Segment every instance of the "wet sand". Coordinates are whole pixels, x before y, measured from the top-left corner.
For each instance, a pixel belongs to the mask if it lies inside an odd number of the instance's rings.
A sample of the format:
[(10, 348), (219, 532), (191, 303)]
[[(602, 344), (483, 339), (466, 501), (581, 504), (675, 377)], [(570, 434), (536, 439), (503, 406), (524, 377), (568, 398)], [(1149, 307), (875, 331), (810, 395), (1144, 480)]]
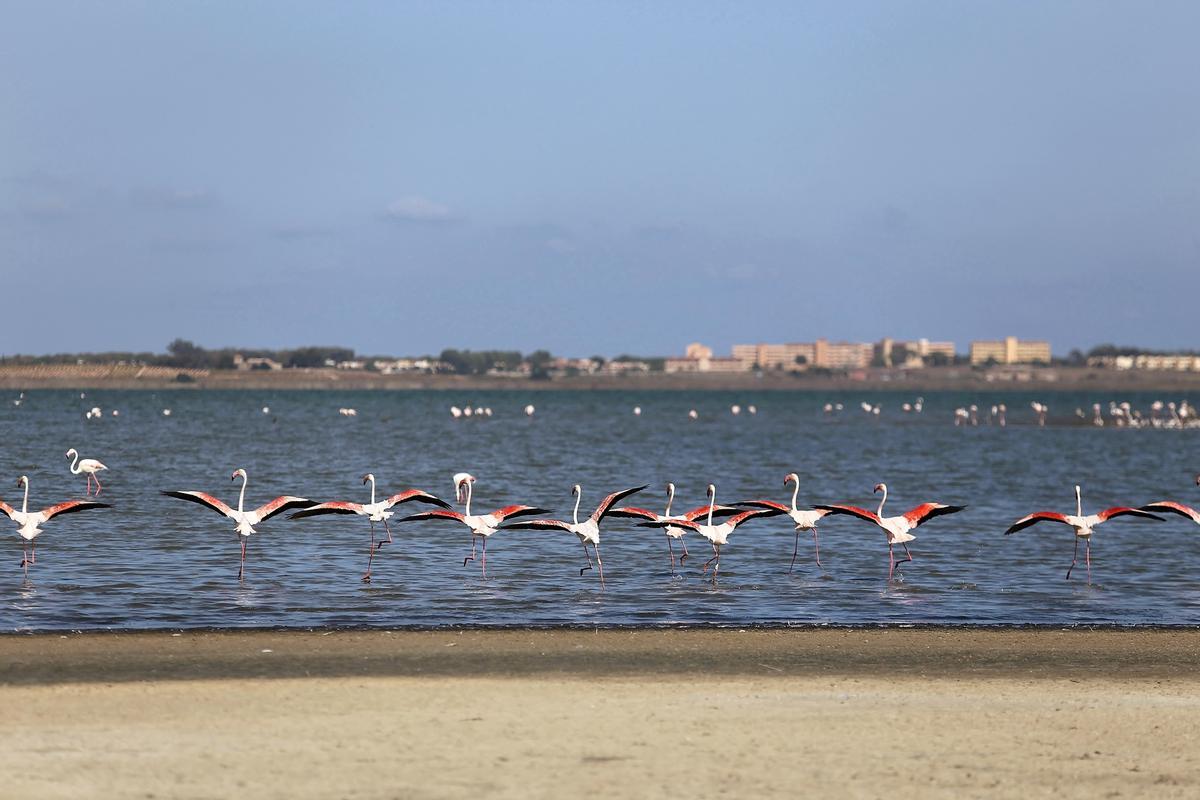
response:
[(354, 797), (773, 796), (928, 797), (999, 796), (1050, 797), (1193, 797), (1200, 791), (1200, 631), (1024, 630), (555, 630), (486, 631), (170, 633), (0, 636), (0, 770), (11, 797)]

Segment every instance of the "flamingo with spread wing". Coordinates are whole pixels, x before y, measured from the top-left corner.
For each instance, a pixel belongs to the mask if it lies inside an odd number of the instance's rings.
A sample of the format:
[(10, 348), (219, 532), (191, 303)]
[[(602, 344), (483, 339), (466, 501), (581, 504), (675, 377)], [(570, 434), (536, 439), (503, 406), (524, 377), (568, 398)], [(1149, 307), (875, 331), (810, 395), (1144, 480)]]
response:
[(28, 567), (36, 563), (36, 537), (42, 532), (40, 526), (57, 516), (68, 513), (101, 508), (111, 508), (110, 504), (84, 500), (69, 500), (35, 512), (28, 511), (29, 490), (29, 478), (23, 475), (17, 479), (17, 488), (24, 488), (24, 495), (21, 510), (17, 510), (0, 499), (0, 511), (7, 515), (17, 526), (17, 533), (23, 540), (23, 558), (20, 565), (28, 576)]

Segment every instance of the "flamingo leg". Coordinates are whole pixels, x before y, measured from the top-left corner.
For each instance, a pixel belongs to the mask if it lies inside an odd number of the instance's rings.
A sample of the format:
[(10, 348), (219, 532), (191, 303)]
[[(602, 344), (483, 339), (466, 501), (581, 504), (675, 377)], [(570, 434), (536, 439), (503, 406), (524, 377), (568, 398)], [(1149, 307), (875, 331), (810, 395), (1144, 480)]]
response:
[(463, 564), (464, 568), (468, 562), (475, 560), (476, 550), (476, 537), (474, 533), (472, 533), (471, 545), (471, 552), (468, 557), (464, 558)]
[(706, 572), (710, 564), (711, 564), (719, 558), (719, 551), (715, 543), (711, 543), (712, 548), (715, 555), (707, 561), (702, 565), (702, 574)]
[(814, 541), (815, 557), (816, 566), (821, 567), (819, 548), (819, 537), (816, 529), (814, 526), (812, 533)]
[(799, 527), (795, 531), (793, 556), (792, 557), (788, 572), (790, 575), (793, 571), (795, 561), (797, 557), (798, 551)]
[(29, 558), (28, 547), (25, 545), (23, 545), (23, 557), (21, 562), (21, 566), (23, 569), (26, 577), (28, 573), (28, 566), (32, 563)]
[(686, 541), (681, 537), (680, 541), (683, 548), (683, 555), (679, 557), (679, 564), (681, 568), (684, 561), (689, 555), (686, 545)]
[(712, 578), (714, 586), (716, 584), (719, 571), (720, 557), (720, 545), (714, 544), (714, 549), (716, 553), (715, 559), (715, 563), (713, 567), (713, 573)]
[(361, 579), (362, 582), (367, 583), (371, 582), (371, 570), (373, 562), (373, 558), (377, 548), (374, 535), (374, 523), (371, 521), (370, 526), (368, 557), (368, 561), (366, 570)]
[(383, 520), (383, 525), (387, 534), (387, 538), (386, 541), (380, 541), (378, 547), (381, 547), (385, 544), (391, 544), (394, 542), (393, 537), (391, 533), (390, 528), (387, 523), (386, 519)]
[(242, 580), (244, 572), (244, 565), (246, 554), (247, 537), (241, 537), (240, 550), (240, 559), (238, 579)]
[(486, 581), (486, 545), (487, 539), (485, 536), (482, 540), (482, 576)]
[(1077, 562), (1078, 545), (1079, 537), (1075, 537), (1075, 542), (1072, 562), (1066, 573), (1066, 580), (1069, 580), (1071, 573)]
[(1090, 553), (1090, 539), (1089, 537), (1085, 543), (1085, 561), (1087, 569), (1088, 579), (1088, 584), (1091, 585)]
[(889, 560), (889, 565), (888, 580), (891, 581), (893, 577), (895, 566), (895, 560), (893, 550), (893, 546), (890, 542), (888, 546)]
[(604, 584), (604, 579), (603, 566), (598, 547), (598, 541), (592, 545), (595, 552), (596, 561), (598, 566), (599, 578), (602, 585)]
[(675, 571), (675, 559), (671, 537), (667, 535), (666, 539), (668, 544), (670, 563), (671, 574), (674, 575)]
[(95, 497), (99, 495), (101, 491), (101, 484), (99, 480), (98, 475), (92, 475), (90, 476), (95, 482), (96, 486)]
[(586, 542), (581, 542), (583, 548), (585, 553), (585, 557), (587, 560), (587, 566), (580, 569), (580, 576), (582, 576), (584, 572), (592, 569), (591, 558), (586, 546)]

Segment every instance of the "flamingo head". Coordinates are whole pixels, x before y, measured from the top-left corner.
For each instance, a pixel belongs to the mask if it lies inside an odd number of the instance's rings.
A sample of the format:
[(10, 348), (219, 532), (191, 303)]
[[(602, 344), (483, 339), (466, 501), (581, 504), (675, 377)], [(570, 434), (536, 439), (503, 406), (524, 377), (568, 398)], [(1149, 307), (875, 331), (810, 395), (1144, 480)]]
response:
[(465, 502), (467, 487), (477, 479), (473, 475), (464, 472), (455, 474), (452, 479), (455, 487), (457, 502)]
[(28, 485), (28, 480), (27, 476), (23, 475), (17, 479), (16, 484), (18, 488), (22, 488)]
[(77, 455), (77, 452), (73, 447), (66, 452), (65, 457), (67, 458), (71, 458)]
[(873, 493), (886, 492), (887, 488), (886, 484), (881, 482), (877, 484), (873, 487)]
[(247, 480), (247, 474), (244, 468), (237, 468), (231, 476), (231, 481), (235, 480), (240, 476), (243, 480)]
[[(668, 482), (666, 485), (666, 492), (669, 499), (674, 497), (675, 492), (676, 488), (673, 482)], [(1200, 476), (1198, 476), (1198, 482), (1200, 482)]]
[(787, 484), (791, 482), (799, 483), (799, 477), (797, 473), (794, 472), (787, 474), (783, 480), (783, 485), (786, 487)]
[(710, 483), (707, 488), (707, 494), (710, 498), (715, 496), (715, 490), (716, 492), (715, 484)]
[(368, 473), (362, 476), (362, 483), (365, 484), (369, 482), (375, 482), (375, 477), (372, 473)]
[(572, 489), (572, 494), (577, 496), (581, 496), (582, 489), (580, 484), (575, 484)]

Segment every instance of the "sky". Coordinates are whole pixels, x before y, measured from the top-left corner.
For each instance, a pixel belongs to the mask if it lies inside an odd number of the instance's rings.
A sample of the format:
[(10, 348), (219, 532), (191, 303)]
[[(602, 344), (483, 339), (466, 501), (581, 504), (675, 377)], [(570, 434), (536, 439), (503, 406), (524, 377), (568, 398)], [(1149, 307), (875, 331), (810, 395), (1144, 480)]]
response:
[(699, 340), (723, 354), (733, 343), (924, 337), (957, 342), (1011, 335), (1049, 339), (1056, 354), (1109, 341), (1157, 348), (1200, 347), (1195, 308), (1200, 276), (1200, 6), (1193, 2), (679, 2), (35, 3), (0, 0), (0, 354), (162, 349), (178, 336), (209, 347), (347, 345), (363, 353), (424, 354), (447, 348), (549, 350), (564, 355), (673, 354)]

